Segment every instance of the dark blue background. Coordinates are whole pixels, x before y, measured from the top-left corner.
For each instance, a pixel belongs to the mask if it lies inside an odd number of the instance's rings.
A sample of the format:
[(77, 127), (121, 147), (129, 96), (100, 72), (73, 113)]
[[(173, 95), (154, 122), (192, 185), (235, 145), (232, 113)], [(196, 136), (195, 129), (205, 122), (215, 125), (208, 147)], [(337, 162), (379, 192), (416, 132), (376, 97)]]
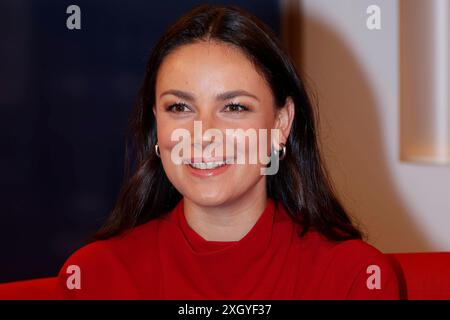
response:
[[(75, 250), (84, 245), (85, 241), (102, 223), (113, 207), (122, 179), (124, 152), (124, 134), (128, 119), (144, 74), (145, 65), (152, 46), (170, 23), (195, 5), (205, 1), (172, 0), (160, 1), (138, 0), (123, 1), (1, 0), (0, 5), (0, 94), (1, 119), (0, 240), (0, 282), (56, 275), (66, 258)], [(238, 1), (218, 1), (225, 4), (237, 4), (258, 16), (279, 34), (280, 22), (278, 1), (242, 0)], [(71, 3), (81, 7), (81, 30), (67, 30), (66, 25), (66, 9)]]

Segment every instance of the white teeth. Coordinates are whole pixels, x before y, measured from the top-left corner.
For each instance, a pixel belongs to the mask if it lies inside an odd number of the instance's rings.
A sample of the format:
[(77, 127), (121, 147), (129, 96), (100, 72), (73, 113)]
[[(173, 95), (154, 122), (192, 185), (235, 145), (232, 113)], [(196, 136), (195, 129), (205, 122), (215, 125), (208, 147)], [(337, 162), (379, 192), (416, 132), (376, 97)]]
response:
[(222, 161), (218, 162), (211, 162), (203, 163), (205, 162), (195, 163), (189, 163), (191, 166), (197, 169), (205, 170), (206, 169), (212, 169), (225, 165), (226, 163)]

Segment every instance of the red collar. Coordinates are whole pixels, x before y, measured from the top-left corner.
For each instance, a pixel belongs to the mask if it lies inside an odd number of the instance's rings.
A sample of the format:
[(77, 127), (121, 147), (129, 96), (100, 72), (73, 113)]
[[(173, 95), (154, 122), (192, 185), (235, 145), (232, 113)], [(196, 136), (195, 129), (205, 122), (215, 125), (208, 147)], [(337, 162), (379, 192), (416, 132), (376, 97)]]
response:
[(267, 198), (266, 207), (255, 224), (245, 236), (238, 241), (208, 241), (202, 237), (188, 225), (187, 221), (184, 214), (184, 198), (182, 198), (174, 209), (173, 216), (174, 221), (180, 228), (183, 234), (190, 246), (193, 252), (201, 255), (206, 254), (208, 255), (221, 252), (237, 250), (241, 250), (246, 247), (250, 248), (251, 246), (253, 249), (256, 243), (259, 248), (264, 248), (268, 246), (271, 237), (275, 211), (275, 203), (271, 198)]

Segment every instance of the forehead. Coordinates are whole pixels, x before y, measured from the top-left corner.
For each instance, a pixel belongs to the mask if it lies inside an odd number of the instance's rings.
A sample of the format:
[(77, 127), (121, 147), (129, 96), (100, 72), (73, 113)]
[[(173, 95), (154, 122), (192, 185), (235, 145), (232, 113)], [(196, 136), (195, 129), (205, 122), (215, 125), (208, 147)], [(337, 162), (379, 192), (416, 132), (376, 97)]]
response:
[(223, 43), (211, 41), (200, 41), (192, 44), (182, 45), (165, 57), (158, 71), (156, 87), (157, 92), (171, 88), (185, 89), (194, 91), (207, 89), (211, 92), (211, 88), (218, 91), (232, 89), (243, 89), (257, 91), (263, 94), (269, 89), (264, 78), (258, 71), (250, 59), (239, 49), (230, 45)]

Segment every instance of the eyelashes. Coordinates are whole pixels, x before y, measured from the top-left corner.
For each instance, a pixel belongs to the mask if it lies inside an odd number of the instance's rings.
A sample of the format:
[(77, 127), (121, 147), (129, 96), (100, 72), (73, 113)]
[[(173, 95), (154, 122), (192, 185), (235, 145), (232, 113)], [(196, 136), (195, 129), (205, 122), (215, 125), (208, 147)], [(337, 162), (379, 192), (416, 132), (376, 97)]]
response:
[[(240, 113), (245, 111), (249, 111), (249, 108), (241, 104), (237, 103), (230, 103), (225, 106), (225, 108), (232, 108), (233, 110), (230, 109), (229, 113), (230, 112)], [(239, 109), (240, 107), (240, 110), (236, 110)]]
[(186, 109), (190, 110), (190, 109), (187, 104), (183, 103), (175, 103), (166, 108), (166, 112), (167, 111), (175, 113), (180, 113), (184, 112), (183, 108)]
[[(224, 109), (226, 113), (227, 112), (238, 114), (251, 110), (246, 106), (239, 103), (231, 103), (226, 105), (225, 105)], [(166, 111), (174, 113), (179, 113), (192, 112), (191, 108), (186, 104), (184, 103), (176, 103), (171, 105), (166, 108)]]

